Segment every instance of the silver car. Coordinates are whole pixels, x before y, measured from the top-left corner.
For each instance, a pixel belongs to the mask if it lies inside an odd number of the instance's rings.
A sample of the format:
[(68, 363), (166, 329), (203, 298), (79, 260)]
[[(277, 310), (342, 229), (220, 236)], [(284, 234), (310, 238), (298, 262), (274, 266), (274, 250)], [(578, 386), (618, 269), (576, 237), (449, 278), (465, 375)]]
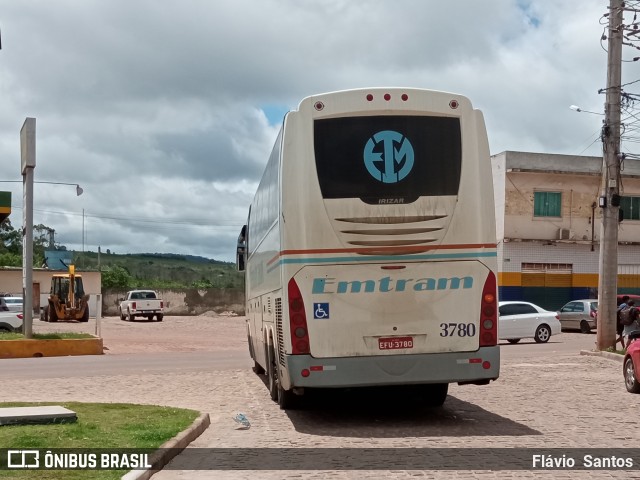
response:
[(583, 299), (569, 302), (562, 307), (558, 312), (558, 316), (563, 330), (579, 330), (583, 333), (589, 333), (592, 329), (596, 329), (597, 325), (597, 319), (598, 301), (595, 299)]
[(15, 296), (17, 297), (2, 297), (10, 311), (18, 312), (22, 312), (23, 308), (23, 297), (19, 297)]

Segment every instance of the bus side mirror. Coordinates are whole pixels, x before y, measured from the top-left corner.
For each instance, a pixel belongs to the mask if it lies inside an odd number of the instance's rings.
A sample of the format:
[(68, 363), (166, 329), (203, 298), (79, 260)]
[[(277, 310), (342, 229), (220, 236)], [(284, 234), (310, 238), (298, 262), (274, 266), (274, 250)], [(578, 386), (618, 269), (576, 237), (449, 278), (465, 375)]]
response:
[(236, 265), (238, 271), (245, 271), (246, 259), (246, 231), (247, 225), (243, 226), (240, 234), (238, 238), (237, 246), (236, 259)]
[(245, 265), (246, 251), (244, 247), (238, 247), (237, 260), (237, 270), (240, 271), (244, 271), (245, 269)]

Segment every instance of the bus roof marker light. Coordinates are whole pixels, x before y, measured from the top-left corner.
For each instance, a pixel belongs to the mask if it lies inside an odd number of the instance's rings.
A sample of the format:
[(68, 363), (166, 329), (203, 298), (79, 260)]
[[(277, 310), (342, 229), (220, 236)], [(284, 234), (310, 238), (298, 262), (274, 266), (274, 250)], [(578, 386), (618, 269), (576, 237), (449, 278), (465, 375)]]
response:
[(456, 100), (451, 100), (449, 103), (450, 108), (453, 109), (457, 109), (459, 105), (458, 101)]
[(369, 102), (373, 101), (374, 97), (372, 94), (367, 94), (366, 98)]
[(390, 101), (391, 97), (391, 95), (387, 93), (385, 95), (384, 93), (384, 98), (386, 101)]
[(323, 102), (319, 101), (318, 101), (314, 104), (314, 108), (318, 111), (320, 111), (324, 109), (324, 105)]
[(401, 98), (403, 101), (407, 101), (408, 100), (408, 96), (405, 92), (405, 94), (402, 94)]

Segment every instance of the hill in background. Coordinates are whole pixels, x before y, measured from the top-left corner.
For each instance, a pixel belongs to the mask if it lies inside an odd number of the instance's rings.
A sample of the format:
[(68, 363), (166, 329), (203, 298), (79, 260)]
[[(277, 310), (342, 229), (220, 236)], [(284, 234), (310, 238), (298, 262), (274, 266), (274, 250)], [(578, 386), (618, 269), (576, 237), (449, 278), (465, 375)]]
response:
[(74, 263), (79, 270), (100, 270), (103, 274), (103, 286), (137, 288), (198, 288), (243, 289), (243, 283), (244, 275), (237, 271), (234, 263), (218, 261), (198, 256), (188, 255), (157, 253), (123, 254), (88, 252), (74, 252)]

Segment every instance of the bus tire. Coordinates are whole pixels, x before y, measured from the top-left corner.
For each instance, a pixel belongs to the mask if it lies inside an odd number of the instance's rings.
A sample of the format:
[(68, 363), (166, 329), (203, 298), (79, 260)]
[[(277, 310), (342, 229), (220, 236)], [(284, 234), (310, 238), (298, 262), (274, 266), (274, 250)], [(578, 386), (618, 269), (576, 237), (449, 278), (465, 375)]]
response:
[(248, 334), (248, 342), (250, 358), (254, 361), (254, 366), (253, 364), (252, 370), (255, 374), (260, 375), (264, 374), (265, 372), (264, 368), (256, 361), (256, 359), (253, 347), (252, 341), (250, 336)]
[(273, 346), (269, 346), (268, 350), (267, 375), (268, 386), (270, 395), (273, 401), (278, 401), (278, 378), (277, 367), (274, 350)]
[(297, 408), (300, 400), (298, 396), (294, 394), (293, 390), (286, 390), (281, 386), (281, 382), (278, 382), (278, 399), (277, 399), (280, 409), (284, 410)]
[(439, 407), (443, 405), (446, 399), (448, 392), (448, 383), (444, 383), (440, 384), (431, 384), (425, 385), (424, 396), (424, 401), (427, 406), (432, 407)]
[(254, 359), (254, 364), (252, 368), (252, 370), (255, 374), (259, 375), (263, 375), (265, 372), (264, 368), (256, 361)]

